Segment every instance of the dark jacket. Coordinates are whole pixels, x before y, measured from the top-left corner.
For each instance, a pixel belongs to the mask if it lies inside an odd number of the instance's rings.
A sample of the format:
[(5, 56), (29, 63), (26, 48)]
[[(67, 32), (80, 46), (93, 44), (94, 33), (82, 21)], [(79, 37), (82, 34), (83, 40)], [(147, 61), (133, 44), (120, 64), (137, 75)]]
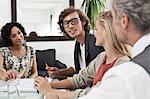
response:
[[(85, 35), (85, 56), (86, 66), (88, 66), (88, 65), (100, 52), (104, 51), (103, 47), (101, 47), (103, 46), (99, 47), (95, 45), (96, 40), (94, 36), (94, 35), (87, 33)], [(75, 45), (74, 56), (74, 60), (76, 72), (77, 73), (81, 70), (78, 56), (79, 54), (80, 52), (81, 54), (80, 47), (80, 43), (76, 41)]]

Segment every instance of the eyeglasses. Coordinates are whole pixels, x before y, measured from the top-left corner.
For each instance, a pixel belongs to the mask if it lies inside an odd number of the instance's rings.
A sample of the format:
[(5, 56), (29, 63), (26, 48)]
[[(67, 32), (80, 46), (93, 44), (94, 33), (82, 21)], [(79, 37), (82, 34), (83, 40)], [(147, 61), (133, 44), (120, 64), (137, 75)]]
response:
[(67, 20), (63, 22), (63, 27), (65, 28), (69, 27), (69, 23), (71, 23), (73, 25), (77, 25), (79, 23), (79, 19), (78, 18), (74, 18), (72, 19), (71, 19), (67, 21)]

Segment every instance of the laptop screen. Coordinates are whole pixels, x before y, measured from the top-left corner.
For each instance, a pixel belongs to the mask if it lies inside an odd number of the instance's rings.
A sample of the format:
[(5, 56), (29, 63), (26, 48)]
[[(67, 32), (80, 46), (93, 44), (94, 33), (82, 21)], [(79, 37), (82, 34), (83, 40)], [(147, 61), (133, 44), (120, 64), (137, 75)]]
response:
[(37, 64), (37, 68), (40, 70), (45, 70), (45, 63), (49, 64), (48, 65), (53, 67), (55, 63), (55, 55), (56, 57), (55, 53), (56, 53), (55, 49), (48, 49), (46, 50), (36, 50), (36, 54)]

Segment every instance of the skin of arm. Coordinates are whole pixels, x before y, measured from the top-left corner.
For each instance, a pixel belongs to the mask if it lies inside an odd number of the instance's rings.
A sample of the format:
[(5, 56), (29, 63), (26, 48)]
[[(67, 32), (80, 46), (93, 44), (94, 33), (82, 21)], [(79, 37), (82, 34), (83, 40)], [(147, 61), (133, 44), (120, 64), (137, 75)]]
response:
[(4, 59), (2, 53), (0, 51), (0, 69), (3, 69), (3, 65)]
[(35, 54), (31, 62), (33, 63), (31, 63), (32, 67), (32, 74), (30, 78), (33, 78), (38, 76), (37, 66), (36, 59), (36, 55)]
[(65, 80), (57, 81), (59, 82), (54, 82), (50, 83), (51, 87), (57, 89), (72, 89), (72, 85), (70, 81), (71, 80), (66, 79)]
[(59, 99), (59, 96), (55, 94), (47, 94), (46, 96), (45, 94), (45, 99)]
[(62, 75), (69, 77), (74, 76), (72, 75), (76, 72), (75, 71), (73, 67), (68, 67), (70, 68), (64, 69), (59, 73)]
[(61, 91), (53, 89), (52, 89), (49, 91), (45, 94), (44, 94), (46, 98), (47, 99), (72, 99), (74, 94), (74, 92), (68, 91)]
[(16, 71), (12, 70), (8, 70), (8, 71), (5, 70), (3, 65), (4, 59), (4, 58), (1, 52), (0, 53), (0, 79), (5, 80), (12, 79), (16, 79), (16, 75), (17, 75)]
[(46, 69), (48, 73), (50, 76), (60, 78), (61, 77), (62, 78), (74, 76), (72, 75), (75, 74), (75, 71), (73, 67), (71, 67), (64, 69), (58, 69), (57, 67), (53, 67), (49, 66), (46, 64)]

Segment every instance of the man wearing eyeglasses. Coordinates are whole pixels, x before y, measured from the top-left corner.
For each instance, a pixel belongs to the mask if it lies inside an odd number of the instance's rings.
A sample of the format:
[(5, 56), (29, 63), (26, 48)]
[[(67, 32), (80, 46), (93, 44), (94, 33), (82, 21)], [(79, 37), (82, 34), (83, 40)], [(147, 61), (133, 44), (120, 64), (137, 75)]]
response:
[(58, 78), (59, 77), (65, 76), (66, 77), (73, 76), (73, 74), (77, 73), (82, 69), (86, 68), (91, 61), (101, 52), (103, 51), (103, 47), (99, 47), (95, 46), (95, 39), (94, 35), (93, 35), (89, 33), (90, 29), (89, 24), (89, 19), (84, 15), (82, 11), (73, 7), (69, 7), (69, 8), (63, 10), (60, 15), (58, 23), (62, 32), (66, 35), (70, 37), (75, 39), (76, 40), (74, 52), (74, 56), (75, 70), (71, 67), (66, 69), (61, 70), (53, 67), (48, 67), (47, 65), (46, 69), (47, 69), (49, 74)]

